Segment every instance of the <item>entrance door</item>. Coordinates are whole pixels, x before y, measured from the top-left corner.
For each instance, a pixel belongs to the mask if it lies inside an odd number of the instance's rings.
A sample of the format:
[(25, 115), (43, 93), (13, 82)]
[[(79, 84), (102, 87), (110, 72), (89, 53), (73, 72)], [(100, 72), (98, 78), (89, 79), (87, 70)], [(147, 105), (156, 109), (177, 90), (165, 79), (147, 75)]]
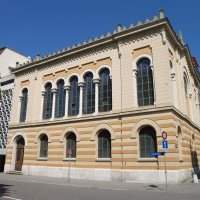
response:
[(17, 171), (21, 171), (22, 169), (23, 160), (24, 156), (24, 145), (25, 143), (23, 137), (20, 136), (16, 141), (16, 155), (15, 170)]

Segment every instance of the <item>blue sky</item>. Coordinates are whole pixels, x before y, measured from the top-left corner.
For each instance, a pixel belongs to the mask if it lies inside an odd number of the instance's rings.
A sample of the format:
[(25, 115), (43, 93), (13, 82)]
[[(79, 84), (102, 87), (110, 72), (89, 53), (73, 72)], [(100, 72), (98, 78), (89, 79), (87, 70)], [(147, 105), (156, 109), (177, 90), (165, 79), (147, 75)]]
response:
[(196, 0), (192, 0), (188, 1), (184, 0), (97, 0), (40, 0), (0, 0), (0, 46), (7, 46), (25, 54), (25, 55), (34, 56), (39, 53), (44, 54), (58, 50), (73, 44), (109, 31), (112, 31), (116, 25), (120, 23), (126, 25), (151, 17), (156, 14), (160, 8), (164, 8), (166, 13), (176, 30), (182, 32), (186, 41), (189, 45), (192, 53), (194, 55), (200, 60), (200, 44), (199, 40), (200, 30), (200, 10), (200, 1)]

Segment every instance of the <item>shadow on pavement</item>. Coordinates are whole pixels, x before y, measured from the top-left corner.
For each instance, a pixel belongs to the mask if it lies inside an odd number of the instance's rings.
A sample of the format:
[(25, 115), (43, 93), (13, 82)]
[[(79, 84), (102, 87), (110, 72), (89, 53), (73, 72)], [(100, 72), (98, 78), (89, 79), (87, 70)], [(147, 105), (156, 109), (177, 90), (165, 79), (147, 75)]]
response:
[(12, 186), (10, 185), (0, 184), (0, 198), (3, 196), (7, 195), (9, 193), (10, 189), (8, 189)]

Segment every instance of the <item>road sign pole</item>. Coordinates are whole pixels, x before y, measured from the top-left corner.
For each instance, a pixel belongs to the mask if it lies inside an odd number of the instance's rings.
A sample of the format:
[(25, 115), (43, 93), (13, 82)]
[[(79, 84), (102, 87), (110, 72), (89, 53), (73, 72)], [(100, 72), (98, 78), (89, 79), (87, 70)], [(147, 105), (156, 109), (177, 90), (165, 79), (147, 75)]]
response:
[(164, 158), (164, 164), (165, 178), (165, 192), (167, 192), (167, 191), (168, 187), (167, 189), (168, 185), (167, 174), (167, 166), (166, 157), (166, 153), (165, 151)]

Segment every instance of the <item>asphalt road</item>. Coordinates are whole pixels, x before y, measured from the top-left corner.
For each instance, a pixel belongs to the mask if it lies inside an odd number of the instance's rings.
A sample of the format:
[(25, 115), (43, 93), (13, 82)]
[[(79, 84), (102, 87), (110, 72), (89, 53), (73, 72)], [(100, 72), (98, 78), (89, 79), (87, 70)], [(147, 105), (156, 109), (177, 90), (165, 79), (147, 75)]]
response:
[(108, 200), (162, 200), (200, 200), (200, 184), (194, 184), (190, 183), (177, 185), (169, 185), (166, 193), (164, 185), (150, 185), (146, 184), (126, 183), (95, 182), (62, 179), (58, 178), (37, 177), (31, 176), (14, 175), (10, 175), (0, 174), (0, 199), (3, 200)]

